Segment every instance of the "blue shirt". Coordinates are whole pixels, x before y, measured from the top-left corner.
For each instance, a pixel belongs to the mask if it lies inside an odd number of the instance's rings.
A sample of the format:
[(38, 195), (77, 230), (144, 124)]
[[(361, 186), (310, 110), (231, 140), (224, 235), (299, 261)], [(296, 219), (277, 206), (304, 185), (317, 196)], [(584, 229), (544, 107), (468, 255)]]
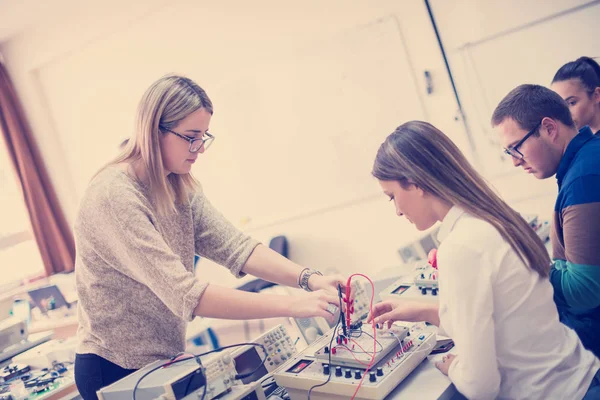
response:
[(553, 250), (553, 267), (550, 274), (550, 278), (555, 294), (554, 298), (563, 322), (575, 329), (586, 346), (594, 351), (596, 355), (600, 354), (600, 315), (600, 137), (595, 137), (590, 128), (586, 126), (569, 143), (559, 165), (556, 176), (559, 191), (554, 210), (554, 221), (551, 232), (551, 238)]

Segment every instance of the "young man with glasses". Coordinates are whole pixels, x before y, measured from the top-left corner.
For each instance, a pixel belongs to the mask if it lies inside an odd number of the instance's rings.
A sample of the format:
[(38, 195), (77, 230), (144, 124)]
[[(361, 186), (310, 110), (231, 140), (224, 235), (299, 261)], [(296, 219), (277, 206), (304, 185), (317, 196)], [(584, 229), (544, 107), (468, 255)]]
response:
[(492, 117), (492, 124), (498, 132), (505, 146), (504, 152), (513, 157), (513, 164), (541, 180), (556, 175), (559, 193), (555, 205), (551, 236), (553, 265), (550, 276), (561, 321), (576, 331), (585, 346), (599, 356), (600, 352), (600, 239), (600, 151), (600, 138), (594, 136), (590, 128), (586, 126), (577, 131), (567, 104), (558, 94), (542, 86), (527, 84), (515, 88), (498, 105)]

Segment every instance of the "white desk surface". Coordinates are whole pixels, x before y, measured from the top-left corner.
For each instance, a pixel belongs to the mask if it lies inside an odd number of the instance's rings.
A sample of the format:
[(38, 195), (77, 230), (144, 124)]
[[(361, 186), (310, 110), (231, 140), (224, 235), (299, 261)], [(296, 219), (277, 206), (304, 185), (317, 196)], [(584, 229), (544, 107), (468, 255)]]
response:
[[(458, 400), (464, 398), (456, 389), (448, 377), (444, 375), (435, 367), (435, 363), (441, 360), (445, 354), (436, 354), (429, 356), (405, 379), (385, 398), (386, 400), (407, 399), (436, 400)], [(437, 327), (432, 326), (428, 326), (423, 331), (437, 331)], [(455, 348), (449, 353), (457, 354)]]

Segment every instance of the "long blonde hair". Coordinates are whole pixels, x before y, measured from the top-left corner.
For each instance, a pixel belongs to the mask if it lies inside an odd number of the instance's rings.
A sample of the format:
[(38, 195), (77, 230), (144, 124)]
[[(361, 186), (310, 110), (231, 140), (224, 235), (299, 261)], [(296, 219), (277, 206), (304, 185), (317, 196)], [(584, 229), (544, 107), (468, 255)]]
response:
[(484, 179), (472, 166), (452, 141), (439, 130), (427, 122), (417, 121), (410, 121), (398, 127), (385, 141), (378, 150), (372, 173), (377, 179), (385, 181), (397, 181), (405, 188), (409, 180), (425, 191), (463, 209), (467, 212), (493, 225), (510, 245), (524, 263), (544, 277), (548, 277), (550, 266), (550, 258), (541, 240), (523, 218), (503, 201), (488, 185)]
[(160, 137), (163, 133), (161, 129), (173, 129), (179, 122), (198, 109), (203, 108), (212, 115), (213, 111), (212, 103), (204, 90), (189, 78), (173, 75), (167, 75), (154, 82), (144, 94), (138, 106), (135, 131), (133, 135), (122, 147), (121, 153), (105, 167), (122, 163), (129, 163), (141, 161), (147, 171), (148, 183), (159, 213), (163, 215), (167, 215), (175, 211), (175, 205), (179, 202), (187, 202), (191, 192), (197, 189), (198, 183), (191, 174), (170, 174), (165, 178)]

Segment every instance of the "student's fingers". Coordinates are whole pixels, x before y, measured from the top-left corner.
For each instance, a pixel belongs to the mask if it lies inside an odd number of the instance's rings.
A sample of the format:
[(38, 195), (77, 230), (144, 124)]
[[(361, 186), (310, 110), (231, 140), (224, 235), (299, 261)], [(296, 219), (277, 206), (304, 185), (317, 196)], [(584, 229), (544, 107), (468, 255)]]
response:
[(326, 291), (322, 291), (319, 295), (319, 299), (327, 302), (331, 304), (339, 306), (339, 297), (331, 293)]
[(373, 307), (373, 313), (375, 316), (392, 311), (394, 307), (390, 304), (387, 302), (382, 302), (375, 304)]
[(334, 320), (334, 315), (324, 309), (320, 308), (319, 308), (315, 311), (315, 315), (314, 316), (322, 317), (326, 319), (330, 322), (333, 322)]
[(328, 310), (328, 304), (325, 304), (325, 309), (319, 311), (325, 311), (320, 313), (322, 314), (320, 316), (324, 317), (329, 323), (333, 323), (334, 321), (334, 314)]
[(389, 328), (394, 321), (395, 321), (393, 317), (392, 312), (386, 312), (388, 313), (383, 313), (383, 314), (375, 318), (374, 321), (377, 324), (383, 324), (384, 322), (388, 322), (388, 326)]
[(369, 315), (367, 319), (367, 323), (373, 322), (371, 321), (383, 313), (391, 311), (391, 306), (387, 304), (382, 302), (383, 303), (378, 303), (373, 306), (372, 311)]

